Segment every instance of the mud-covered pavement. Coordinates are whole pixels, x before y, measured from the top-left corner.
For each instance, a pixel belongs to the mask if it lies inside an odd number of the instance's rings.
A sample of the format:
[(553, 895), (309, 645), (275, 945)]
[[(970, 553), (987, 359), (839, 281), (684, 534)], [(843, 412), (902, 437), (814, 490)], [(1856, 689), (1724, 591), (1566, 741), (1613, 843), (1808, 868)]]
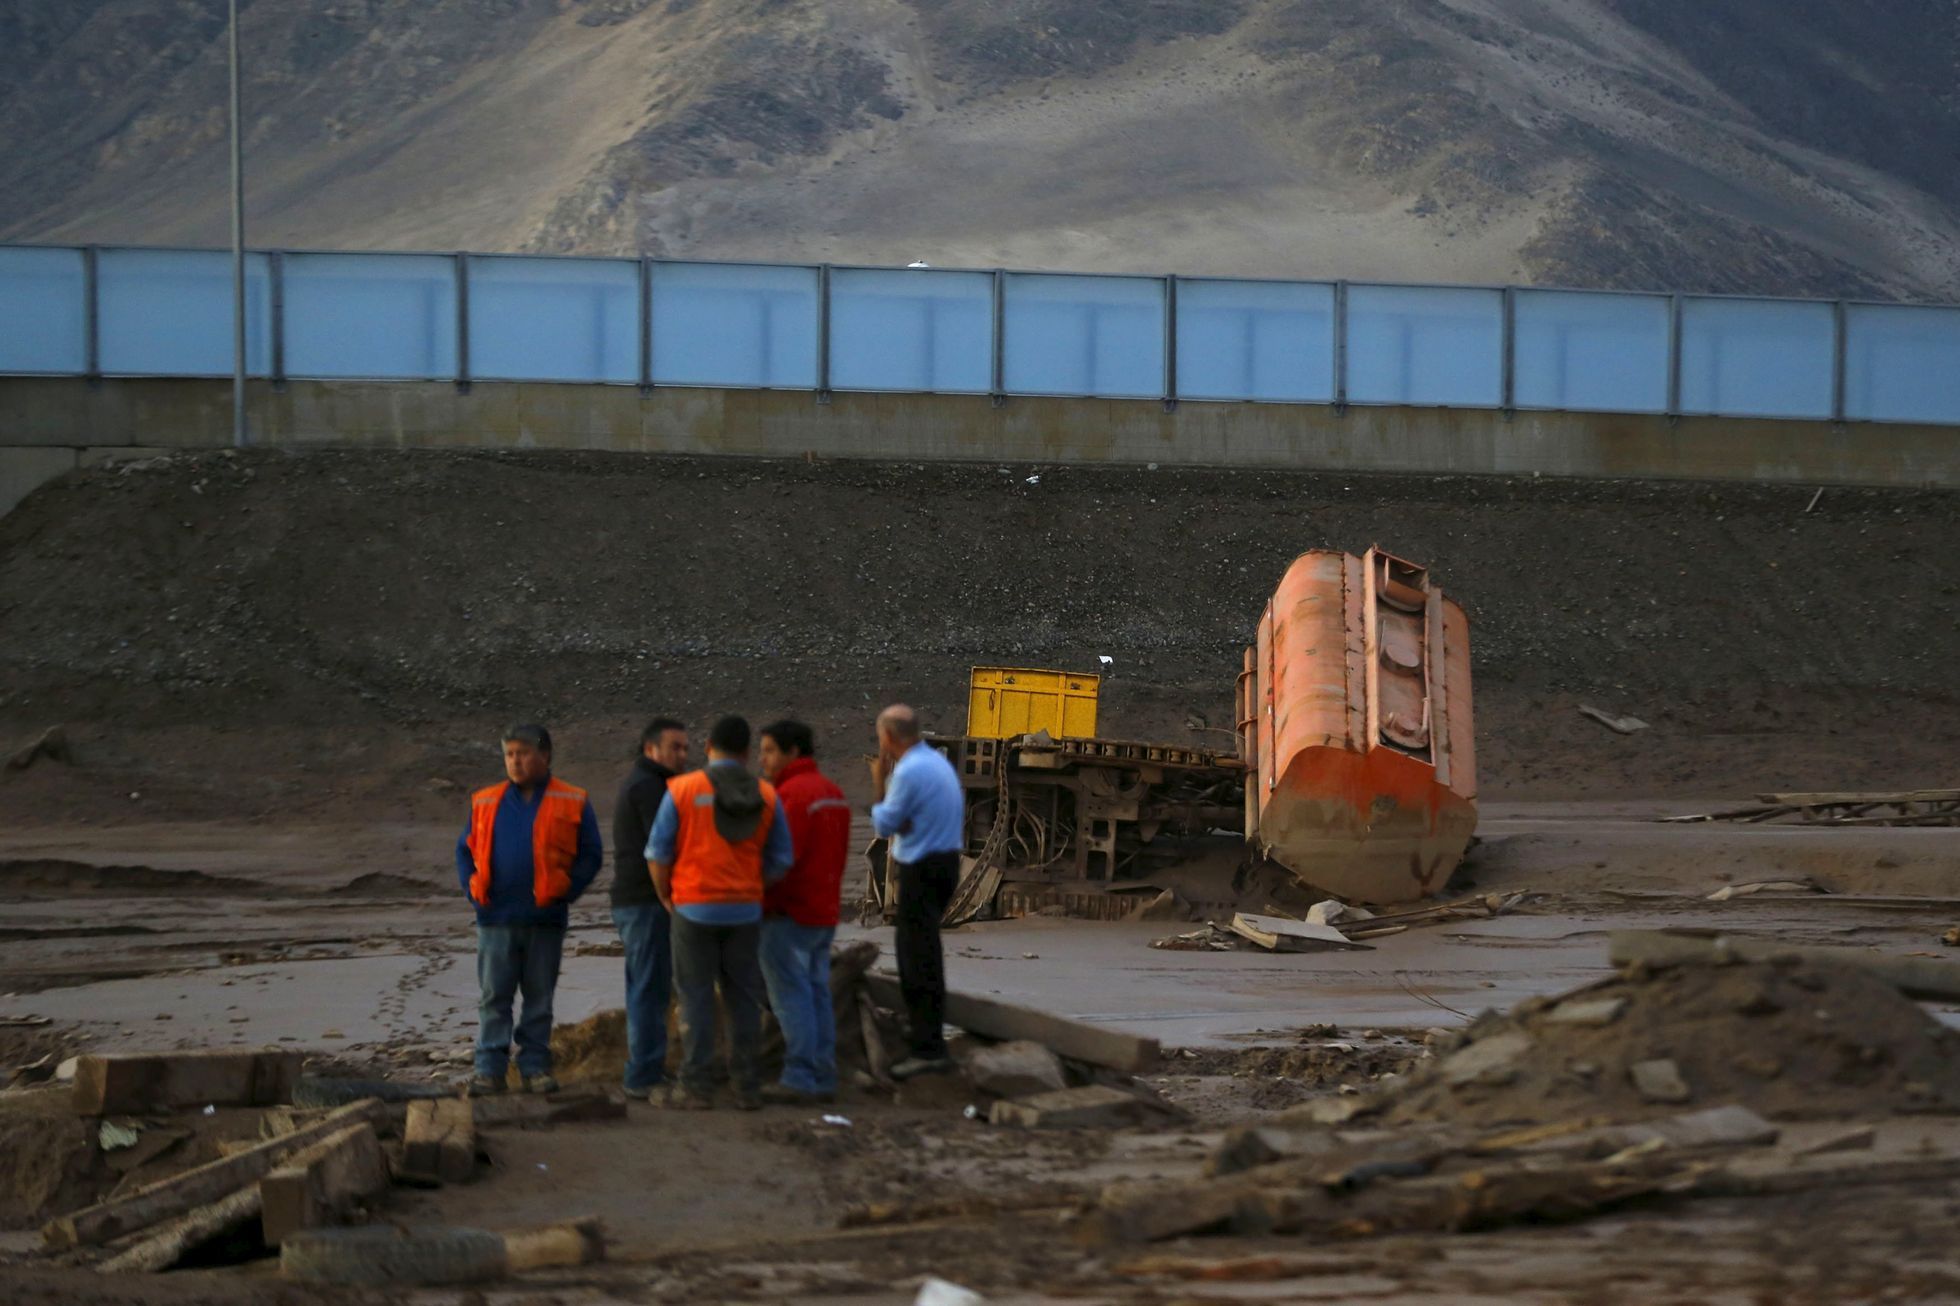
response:
[[(1607, 930), (1689, 926), (1905, 955), (1934, 951), (1957, 909), (1949, 891), (1959, 838), (1950, 830), (1838, 830), (1655, 823), (1681, 803), (1499, 805), (1456, 888), (1528, 896), (1505, 914), (1381, 937), (1369, 951), (1284, 955), (1151, 949), (1176, 923), (1106, 924), (1047, 918), (974, 924), (946, 936), (952, 985), (1162, 1040), (1168, 1051), (1141, 1082), (1190, 1114), (1181, 1124), (1054, 1133), (993, 1128), (963, 1110), (986, 1099), (958, 1081), (909, 1086), (898, 1095), (852, 1086), (833, 1110), (848, 1126), (793, 1109), (677, 1115), (633, 1103), (628, 1120), (492, 1133), (488, 1174), (473, 1186), (396, 1194), (385, 1211), (391, 1220), (509, 1226), (599, 1213), (611, 1239), (609, 1262), (486, 1293), (484, 1301), (811, 1299), (902, 1302), (916, 1276), (931, 1272), (987, 1291), (992, 1299), (1164, 1300), (1824, 1300), (1882, 1290), (1889, 1300), (1935, 1300), (1960, 1289), (1960, 1257), (1937, 1251), (1960, 1189), (1924, 1181), (1846, 1192), (1806, 1192), (1622, 1213), (1584, 1225), (1303, 1245), (1299, 1239), (1234, 1239), (1110, 1250), (1081, 1244), (1070, 1212), (1111, 1183), (1197, 1178), (1226, 1131), (1319, 1101), (1373, 1091), (1423, 1066), (1471, 1017), (1608, 977)], [(441, 862), (452, 835), (423, 827), (161, 825), (13, 831), (0, 835), (0, 877), (10, 902), (0, 968), (0, 1020), (44, 1017), (51, 1023), (3, 1030), (10, 1063), (51, 1052), (258, 1046), (304, 1048), (312, 1072), (451, 1082), (467, 1074), (475, 996), (471, 918)], [(576, 907), (557, 1009), (562, 1026), (619, 1005), (620, 967), (601, 896)], [(119, 1302), (310, 1300), (300, 1288), (269, 1285), (261, 1268), (175, 1272), (124, 1290)], [(33, 1240), (16, 1233), (3, 1275), (21, 1301), (84, 1300), (109, 1286), (88, 1272), (46, 1270), (17, 1255)], [(1889, 1124), (1880, 1152), (1960, 1154), (1960, 1124), (1928, 1115)], [(1804, 875), (1834, 892), (1706, 898), (1724, 885)], [(839, 1229), (851, 1212), (881, 1206), (934, 1212), (920, 1227)], [(1866, 1231), (1825, 1258), (1812, 1241), (1845, 1226)], [(40, 1181), (48, 1206), (77, 1201), (86, 1187)], [(1215, 1261), (1242, 1261), (1229, 1280), (1183, 1279)], [(46, 1216), (25, 1194), (11, 1206), (17, 1228)], [(870, 938), (889, 948), (889, 930), (846, 925), (840, 938)], [(1813, 1133), (1859, 1116), (1838, 1104)], [(1960, 1026), (1960, 1003), (1927, 1008)]]
[[(179, 455), (64, 478), (0, 522), (0, 745), (64, 725), (73, 757), (0, 773), (0, 1073), (89, 1050), (300, 1049), (311, 1074), (448, 1085), (466, 1076), (475, 1022), (474, 934), (452, 863), (468, 790), (497, 778), (492, 735), (513, 716), (551, 722), (560, 773), (608, 802), (637, 726), (653, 712), (799, 714), (817, 726), (823, 760), (858, 802), (871, 713), (899, 697), (953, 729), (971, 664), (1112, 665), (1103, 689), (1105, 733), (1216, 745), (1252, 621), (1287, 560), (1308, 547), (1381, 545), (1423, 561), (1472, 614), (1480, 770), (1480, 840), (1449, 893), (1500, 896), (1507, 910), (1375, 938), (1367, 950), (1283, 955), (1151, 948), (1194, 922), (1107, 924), (1044, 918), (975, 924), (946, 936), (953, 987), (1162, 1041), (1166, 1053), (1135, 1084), (1184, 1113), (1152, 1124), (1051, 1132), (992, 1127), (963, 1078), (886, 1091), (851, 1083), (832, 1112), (668, 1113), (635, 1103), (623, 1119), (488, 1130), (478, 1183), (389, 1192), (381, 1219), (503, 1227), (597, 1214), (611, 1236), (606, 1264), (385, 1300), (508, 1304), (747, 1300), (907, 1303), (930, 1273), (1008, 1301), (1939, 1301), (1960, 1298), (1959, 1185), (1925, 1168), (1960, 1156), (1955, 1123), (1895, 1075), (1866, 1107), (1855, 1088), (1902, 1042), (1860, 1044), (1856, 1010), (1817, 1023), (1819, 1047), (1782, 1059), (1830, 1082), (1826, 1119), (1777, 1119), (1785, 1137), (1750, 1163), (1785, 1174), (1795, 1151), (1862, 1122), (1875, 1134), (1849, 1161), (1895, 1168), (1890, 1179), (1631, 1201), (1583, 1222), (1348, 1236), (1236, 1232), (1109, 1246), (1083, 1232), (1120, 1184), (1197, 1182), (1231, 1130), (1343, 1109), (1429, 1075), (1484, 1015), (1613, 978), (1609, 931), (1690, 927), (1924, 961), (1960, 919), (1960, 831), (1657, 822), (1773, 790), (1951, 786), (1960, 726), (1952, 600), (1960, 521), (1953, 493), (1412, 478), (511, 455)], [(280, 1281), (267, 1260), (119, 1279), (33, 1254), (39, 1220), (211, 1157), (260, 1127), (247, 1111), (140, 1119), (141, 1145), (106, 1153), (57, 1088), (0, 1091), (0, 1302), (174, 1306), (362, 1300)], [(575, 910), (557, 1007), (571, 1078), (613, 1076), (599, 1032), (623, 985), (602, 883)], [(1563, 1126), (1627, 1104), (1545, 1061), (1517, 1078), (1564, 1094), (1527, 1106), (1444, 1092), (1442, 1116)], [(1761, 1030), (1727, 1010), (1708, 1037), (1745, 1059)], [(1695, 1064), (1667, 1027), (1628, 1023), (1647, 1053)], [(1623, 737), (1579, 715), (1581, 703), (1640, 716), (1651, 728)], [(1808, 880), (1820, 890), (1708, 899), (1722, 887)], [(1440, 1120), (1381, 1115), (1396, 1147)], [(847, 924), (839, 938), (879, 942), (889, 959), (889, 930)], [(1960, 1002), (1919, 1004), (1951, 1028)]]

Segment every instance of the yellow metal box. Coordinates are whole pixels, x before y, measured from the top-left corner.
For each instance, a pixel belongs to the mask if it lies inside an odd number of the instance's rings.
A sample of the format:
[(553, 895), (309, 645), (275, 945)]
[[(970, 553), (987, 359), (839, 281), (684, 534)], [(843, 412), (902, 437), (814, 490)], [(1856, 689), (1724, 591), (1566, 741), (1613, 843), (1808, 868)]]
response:
[(1046, 731), (1053, 738), (1083, 738), (1095, 736), (1100, 677), (1096, 675), (1027, 668), (975, 667), (971, 674), (967, 736), (1000, 739)]

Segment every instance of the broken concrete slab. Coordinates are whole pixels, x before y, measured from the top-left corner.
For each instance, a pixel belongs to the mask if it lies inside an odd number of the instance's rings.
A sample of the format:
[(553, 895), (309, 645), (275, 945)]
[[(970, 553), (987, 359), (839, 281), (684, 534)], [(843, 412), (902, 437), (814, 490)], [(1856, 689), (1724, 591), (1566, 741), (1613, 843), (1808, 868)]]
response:
[(997, 1097), (1014, 1098), (1061, 1090), (1068, 1086), (1065, 1069), (1060, 1058), (1044, 1045), (1028, 1040), (1017, 1040), (976, 1050), (963, 1060), (962, 1069), (974, 1088)]
[(1516, 1076), (1515, 1064), (1531, 1049), (1533, 1039), (1521, 1030), (1508, 1030), (1475, 1041), (1450, 1054), (1439, 1066), (1439, 1072), (1446, 1083), (1458, 1086), (1474, 1084), (1498, 1085)]
[(303, 1054), (288, 1051), (200, 1052), (152, 1054), (83, 1055), (77, 1059), (72, 1101), (78, 1114), (95, 1115), (130, 1113), (194, 1106), (264, 1106), (289, 1102), (300, 1075)]
[(1608, 998), (1568, 1000), (1552, 1008), (1543, 1018), (1549, 1023), (1594, 1028), (1610, 1025), (1624, 1013), (1630, 1003), (1628, 998), (1622, 996)]
[(1578, 709), (1580, 713), (1617, 733), (1625, 735), (1636, 733), (1649, 728), (1648, 723), (1636, 717), (1616, 714), (1588, 705), (1581, 705)]
[(1150, 1104), (1123, 1090), (1105, 1085), (1089, 1086), (1040, 1094), (1016, 1101), (999, 1101), (993, 1105), (989, 1119), (992, 1124), (1025, 1128), (1112, 1128), (1146, 1123), (1158, 1115)]
[(1748, 1108), (1738, 1105), (1728, 1105), (1631, 1125), (1615, 1126), (1578, 1136), (1577, 1140), (1597, 1152), (1615, 1152), (1650, 1142), (1678, 1148), (1767, 1146), (1779, 1141), (1781, 1130)]
[[(948, 1023), (982, 1037), (1004, 1041), (1024, 1039), (1043, 1044), (1062, 1057), (1128, 1073), (1137, 1073), (1155, 1066), (1160, 1051), (1157, 1039), (1121, 1033), (1031, 1008), (957, 991), (947, 992), (944, 1016)], [(897, 976), (873, 971), (865, 976), (866, 991), (875, 1003), (896, 1013), (905, 1009)]]
[(1668, 1059), (1651, 1059), (1632, 1064), (1629, 1068), (1629, 1078), (1636, 1090), (1648, 1101), (1663, 1103), (1678, 1103), (1688, 1101), (1692, 1095), (1675, 1062)]
[(471, 1099), (444, 1098), (411, 1102), (408, 1106), (404, 1135), (405, 1150), (404, 1169), (411, 1174), (453, 1184), (470, 1182), (474, 1177), (476, 1164), (476, 1131)]

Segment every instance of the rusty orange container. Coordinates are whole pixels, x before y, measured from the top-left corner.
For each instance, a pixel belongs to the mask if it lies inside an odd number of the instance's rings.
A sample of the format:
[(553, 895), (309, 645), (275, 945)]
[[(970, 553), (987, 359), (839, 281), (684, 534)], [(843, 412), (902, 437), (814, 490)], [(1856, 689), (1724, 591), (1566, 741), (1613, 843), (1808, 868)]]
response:
[(1467, 618), (1432, 582), (1426, 569), (1373, 548), (1362, 557), (1326, 550), (1307, 553), (1290, 565), (1262, 616), (1238, 684), (1239, 750), (1246, 764), (1246, 837), (1305, 884), (1350, 901), (1385, 904), (1439, 893), (1465, 853), (1476, 825), (1476, 784)]

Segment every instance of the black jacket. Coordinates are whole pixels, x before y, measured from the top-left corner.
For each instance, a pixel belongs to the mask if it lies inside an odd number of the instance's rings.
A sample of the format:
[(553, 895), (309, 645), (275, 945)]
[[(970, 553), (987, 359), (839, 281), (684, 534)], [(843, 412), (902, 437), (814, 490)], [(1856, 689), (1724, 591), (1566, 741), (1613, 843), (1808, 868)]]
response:
[(645, 857), (645, 847), (673, 772), (642, 756), (623, 780), (615, 804), (613, 822), (614, 873), (611, 888), (611, 901), (616, 906), (634, 906), (658, 903)]

